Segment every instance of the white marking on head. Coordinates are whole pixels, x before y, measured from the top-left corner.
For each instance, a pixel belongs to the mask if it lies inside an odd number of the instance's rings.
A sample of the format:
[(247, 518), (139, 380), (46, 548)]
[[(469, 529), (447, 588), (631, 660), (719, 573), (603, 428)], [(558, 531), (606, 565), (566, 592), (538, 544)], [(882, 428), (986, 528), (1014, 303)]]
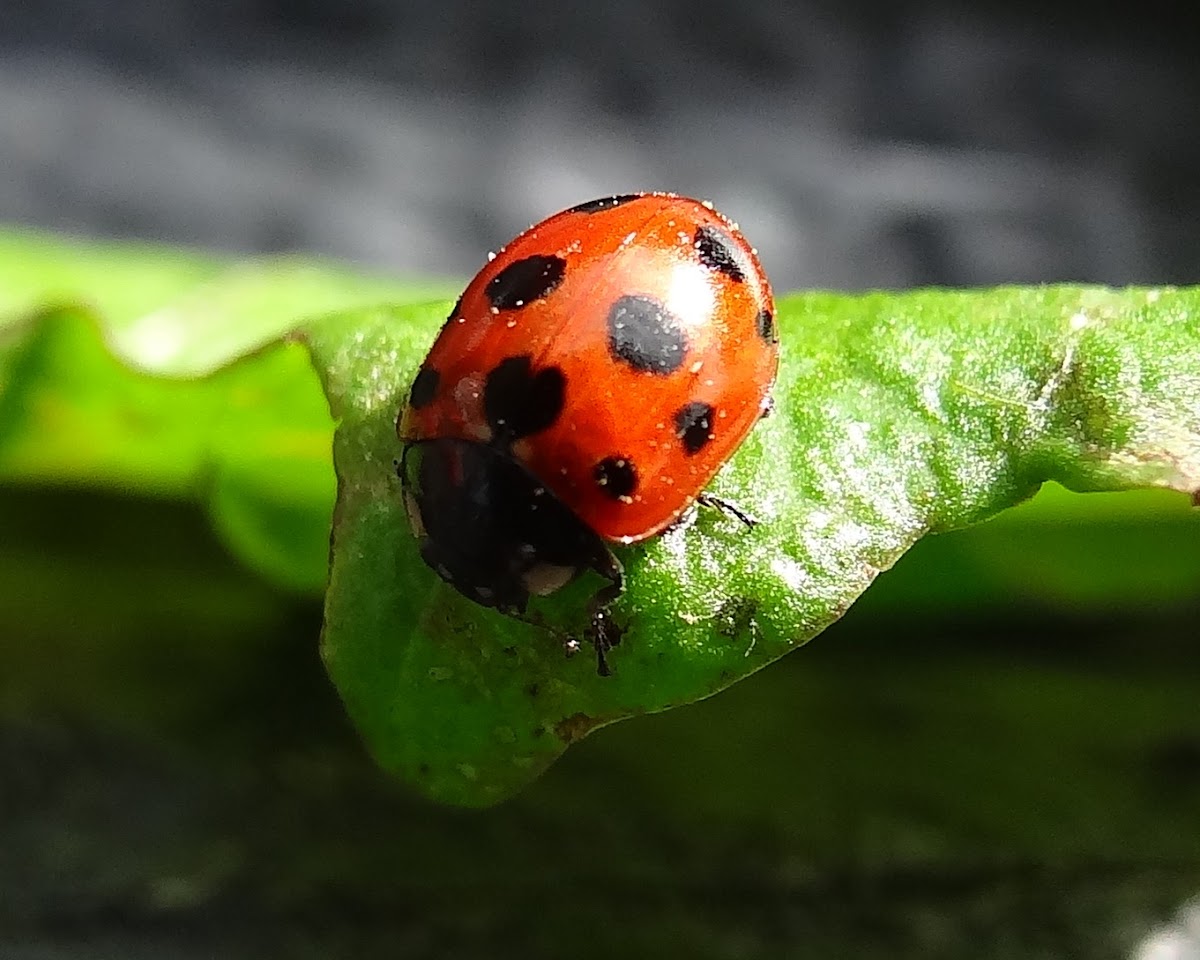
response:
[(555, 592), (571, 581), (578, 572), (577, 568), (544, 563), (533, 566), (525, 572), (522, 578), (523, 585), (530, 594), (540, 596), (546, 596)]
[(419, 540), (426, 539), (428, 535), (417, 499), (411, 491), (404, 490), (404, 500), (406, 511), (413, 536)]

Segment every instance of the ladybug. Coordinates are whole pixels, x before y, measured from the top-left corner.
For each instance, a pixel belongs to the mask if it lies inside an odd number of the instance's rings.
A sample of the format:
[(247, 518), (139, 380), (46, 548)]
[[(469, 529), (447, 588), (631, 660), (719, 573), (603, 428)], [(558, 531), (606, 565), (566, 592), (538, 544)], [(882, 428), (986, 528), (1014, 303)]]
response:
[(531, 595), (549, 595), (590, 569), (608, 582), (591, 597), (586, 637), (596, 648), (599, 673), (609, 673), (605, 654), (621, 637), (606, 610), (624, 589), (623, 568), (609, 544), (627, 545), (655, 536), (673, 524), (698, 500), (724, 506), (749, 525), (752, 519), (702, 491), (770, 406), (769, 393), (777, 371), (778, 341), (771, 288), (754, 251), (733, 223), (707, 203), (662, 192), (605, 197), (564, 210), (529, 228), (493, 257), (467, 286), (418, 371), (396, 428), (404, 449), (398, 465), (405, 506), (424, 561), (445, 581), (476, 603), (523, 618)]

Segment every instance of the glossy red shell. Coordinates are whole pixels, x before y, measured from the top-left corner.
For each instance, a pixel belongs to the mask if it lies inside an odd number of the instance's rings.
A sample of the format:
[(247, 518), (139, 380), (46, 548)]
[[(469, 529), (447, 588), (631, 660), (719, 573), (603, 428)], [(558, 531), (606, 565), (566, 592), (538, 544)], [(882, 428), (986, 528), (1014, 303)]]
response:
[[(777, 370), (778, 351), (771, 288), (754, 251), (733, 224), (705, 203), (668, 194), (644, 194), (595, 202), (554, 215), (515, 238), (472, 279), (432, 347), (397, 429), (405, 442), (442, 437), (495, 442), (496, 429), (483, 405), (488, 376), (507, 358), (528, 357), (533, 372), (554, 368), (561, 372), (561, 406), (550, 424), (512, 442), (510, 453), (602, 538), (628, 543), (660, 533), (692, 503), (761, 417)], [(545, 294), (523, 302), (496, 296), (521, 263), (545, 266)], [(663, 323), (671, 341), (646, 362), (644, 344), (623, 325), (629, 316)]]

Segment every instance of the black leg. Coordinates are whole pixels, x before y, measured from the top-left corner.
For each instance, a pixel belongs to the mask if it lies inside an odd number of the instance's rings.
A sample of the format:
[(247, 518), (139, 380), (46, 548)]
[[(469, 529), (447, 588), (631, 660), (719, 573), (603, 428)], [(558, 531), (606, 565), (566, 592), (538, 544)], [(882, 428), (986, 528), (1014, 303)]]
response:
[(749, 528), (756, 526), (759, 522), (758, 520), (741, 509), (732, 502), (713, 494), (703, 493), (697, 497), (697, 502), (706, 507), (713, 508), (736, 518)]
[(589, 602), (590, 620), (587, 637), (596, 651), (598, 675), (611, 676), (611, 670), (607, 661), (607, 653), (621, 642), (622, 630), (609, 613), (609, 608), (624, 592), (624, 571), (618, 559), (607, 549), (604, 556), (597, 559), (594, 569), (609, 580), (609, 584), (595, 593)]

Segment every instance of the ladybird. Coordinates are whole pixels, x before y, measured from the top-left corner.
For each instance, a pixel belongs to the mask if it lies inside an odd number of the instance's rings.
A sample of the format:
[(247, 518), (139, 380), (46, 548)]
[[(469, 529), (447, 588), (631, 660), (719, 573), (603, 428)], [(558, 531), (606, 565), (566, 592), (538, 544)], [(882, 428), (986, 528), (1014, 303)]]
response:
[(495, 255), (466, 287), (416, 375), (396, 427), (402, 446), (399, 471), (405, 507), (425, 563), (465, 597), (510, 615), (525, 616), (530, 597), (549, 595), (590, 569), (608, 582), (591, 597), (586, 638), (595, 646), (600, 674), (609, 673), (605, 654), (621, 637), (607, 610), (624, 589), (623, 569), (610, 544), (630, 545), (662, 533), (704, 496), (704, 488), (768, 409), (779, 355), (772, 291), (755, 252), (733, 223), (704, 202), (661, 192), (602, 197), (560, 212), (528, 229)]

